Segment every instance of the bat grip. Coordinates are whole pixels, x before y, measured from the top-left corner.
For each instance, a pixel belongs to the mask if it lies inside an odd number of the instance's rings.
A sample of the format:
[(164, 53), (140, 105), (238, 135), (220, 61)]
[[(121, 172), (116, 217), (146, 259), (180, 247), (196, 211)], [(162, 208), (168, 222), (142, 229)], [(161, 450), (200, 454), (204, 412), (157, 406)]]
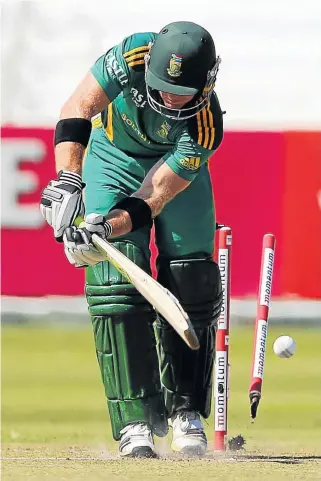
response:
[(81, 224), (84, 223), (84, 219), (80, 216), (76, 217), (76, 218), (74, 222), (74, 225), (77, 227), (82, 227)]

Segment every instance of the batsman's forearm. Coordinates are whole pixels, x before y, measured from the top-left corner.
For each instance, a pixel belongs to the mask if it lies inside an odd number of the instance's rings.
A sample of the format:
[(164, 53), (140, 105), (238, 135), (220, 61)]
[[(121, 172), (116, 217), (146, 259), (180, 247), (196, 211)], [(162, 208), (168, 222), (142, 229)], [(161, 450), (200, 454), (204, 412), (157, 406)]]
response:
[[(67, 170), (81, 175), (82, 171), (83, 156), (85, 152), (85, 148), (82, 144), (74, 142), (61, 142), (55, 146), (55, 155), (56, 171), (57, 173), (62, 170)], [(71, 118), (83, 118), (90, 121), (92, 112), (91, 109), (84, 108), (80, 105), (76, 105), (73, 101), (68, 101), (62, 108), (60, 116), (60, 120)]]
[[(67, 119), (80, 118), (85, 119), (90, 121), (97, 114), (101, 112), (107, 107), (110, 102), (105, 93), (91, 72), (88, 72), (72, 94), (70, 98), (66, 101), (61, 110), (60, 116), (60, 120)], [(57, 172), (61, 170), (68, 170), (77, 173), (81, 175), (83, 158), (85, 152), (85, 148), (82, 144), (74, 142), (63, 142), (57, 145), (55, 151)]]
[(55, 149), (55, 153), (56, 171), (57, 173), (62, 170), (67, 170), (81, 175), (82, 169), (83, 158), (85, 151), (85, 147), (78, 143), (72, 142), (62, 142), (57, 145)]
[[(110, 238), (112, 238), (129, 233), (132, 229), (132, 225), (131, 218), (128, 212), (121, 209), (115, 209), (110, 212), (106, 215), (106, 219), (112, 226), (112, 233)], [(152, 214), (152, 218), (158, 214), (161, 210), (164, 204), (162, 198), (148, 198), (144, 201), (149, 205)]]
[(112, 233), (110, 238), (118, 237), (116, 236), (124, 235), (131, 231), (132, 227), (130, 216), (127, 211), (119, 209), (115, 209), (110, 212), (106, 216), (107, 221), (112, 225)]
[[(132, 225), (131, 218), (128, 212), (120, 209), (115, 209), (106, 215), (106, 219), (112, 226), (112, 235), (109, 237), (112, 238), (126, 234), (132, 230)], [(142, 194), (135, 193), (132, 197), (140, 198), (146, 202), (149, 206), (151, 210), (152, 218), (156, 217), (160, 213), (166, 202), (161, 192), (158, 196), (154, 195), (152, 191), (148, 192), (146, 188)]]

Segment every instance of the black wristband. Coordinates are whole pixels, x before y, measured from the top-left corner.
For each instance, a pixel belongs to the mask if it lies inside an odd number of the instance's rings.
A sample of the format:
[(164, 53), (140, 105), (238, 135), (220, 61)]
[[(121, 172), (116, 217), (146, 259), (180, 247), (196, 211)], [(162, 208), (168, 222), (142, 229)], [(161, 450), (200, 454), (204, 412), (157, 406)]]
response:
[(75, 142), (79, 143), (85, 147), (87, 147), (89, 140), (91, 132), (92, 126), (91, 121), (83, 118), (71, 118), (67, 119), (63, 119), (58, 122), (56, 126), (54, 140), (54, 146), (62, 142)]
[(152, 225), (152, 214), (151, 209), (147, 203), (142, 199), (134, 197), (125, 197), (112, 207), (115, 209), (120, 209), (126, 211), (129, 215), (131, 219), (132, 227), (131, 231), (134, 231), (143, 227), (147, 225)]

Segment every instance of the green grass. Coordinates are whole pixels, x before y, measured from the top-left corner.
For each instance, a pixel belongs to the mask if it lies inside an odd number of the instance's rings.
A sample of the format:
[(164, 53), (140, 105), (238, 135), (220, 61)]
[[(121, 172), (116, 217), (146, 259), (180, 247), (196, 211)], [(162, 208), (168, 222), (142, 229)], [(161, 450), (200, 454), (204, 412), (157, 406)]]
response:
[[(138, 479), (193, 479), (197, 474), (199, 481), (207, 479), (225, 480), (300, 479), (321, 480), (321, 438), (321, 409), (320, 350), (321, 330), (287, 327), (282, 329), (272, 326), (269, 330), (263, 397), (255, 423), (250, 423), (248, 393), (253, 332), (247, 327), (232, 328), (231, 337), (230, 361), (231, 365), (229, 416), (229, 435), (243, 434), (247, 440), (246, 451), (238, 461), (215, 457), (211, 450), (205, 460), (187, 461), (173, 458), (168, 449), (169, 439), (158, 440), (158, 447), (163, 456), (161, 460), (146, 461), (118, 460), (117, 445), (112, 439), (103, 388), (93, 346), (92, 335), (90, 329), (62, 330), (52, 328), (6, 327), (2, 328), (2, 433), (3, 479), (61, 480)], [(297, 343), (297, 353), (290, 359), (279, 359), (272, 352), (273, 340), (283, 333), (292, 335)], [(206, 427), (211, 448), (213, 439), (213, 419), (209, 418)], [(260, 455), (261, 459), (252, 459), (256, 455)]]

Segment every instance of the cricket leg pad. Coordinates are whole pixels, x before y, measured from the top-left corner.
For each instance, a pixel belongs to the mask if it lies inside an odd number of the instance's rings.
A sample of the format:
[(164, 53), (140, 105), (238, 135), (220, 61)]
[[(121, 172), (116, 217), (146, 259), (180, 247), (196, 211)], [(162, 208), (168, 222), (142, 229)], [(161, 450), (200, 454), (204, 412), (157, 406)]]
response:
[(168, 417), (182, 410), (199, 412), (205, 419), (209, 416), (211, 407), (213, 367), (215, 355), (215, 336), (217, 321), (221, 311), (222, 301), (222, 290), (221, 279), (218, 265), (210, 259), (191, 259), (171, 260), (160, 258), (158, 264), (158, 281), (176, 296), (189, 316), (200, 342), (199, 350), (191, 350), (182, 340), (162, 316), (158, 314), (155, 328), (157, 340), (157, 347), (160, 365), (161, 377)]
[[(121, 432), (128, 424), (138, 422), (147, 423), (155, 435), (164, 436), (168, 430), (164, 399), (160, 383), (159, 368), (153, 324), (155, 317), (155, 312), (151, 305), (138, 292), (119, 272), (116, 268), (106, 261), (86, 269), (86, 296), (93, 327), (96, 351), (106, 395), (114, 439), (119, 440), (121, 436)], [(150, 268), (147, 260), (138, 246), (124, 242), (114, 242), (115, 247), (149, 273)]]

